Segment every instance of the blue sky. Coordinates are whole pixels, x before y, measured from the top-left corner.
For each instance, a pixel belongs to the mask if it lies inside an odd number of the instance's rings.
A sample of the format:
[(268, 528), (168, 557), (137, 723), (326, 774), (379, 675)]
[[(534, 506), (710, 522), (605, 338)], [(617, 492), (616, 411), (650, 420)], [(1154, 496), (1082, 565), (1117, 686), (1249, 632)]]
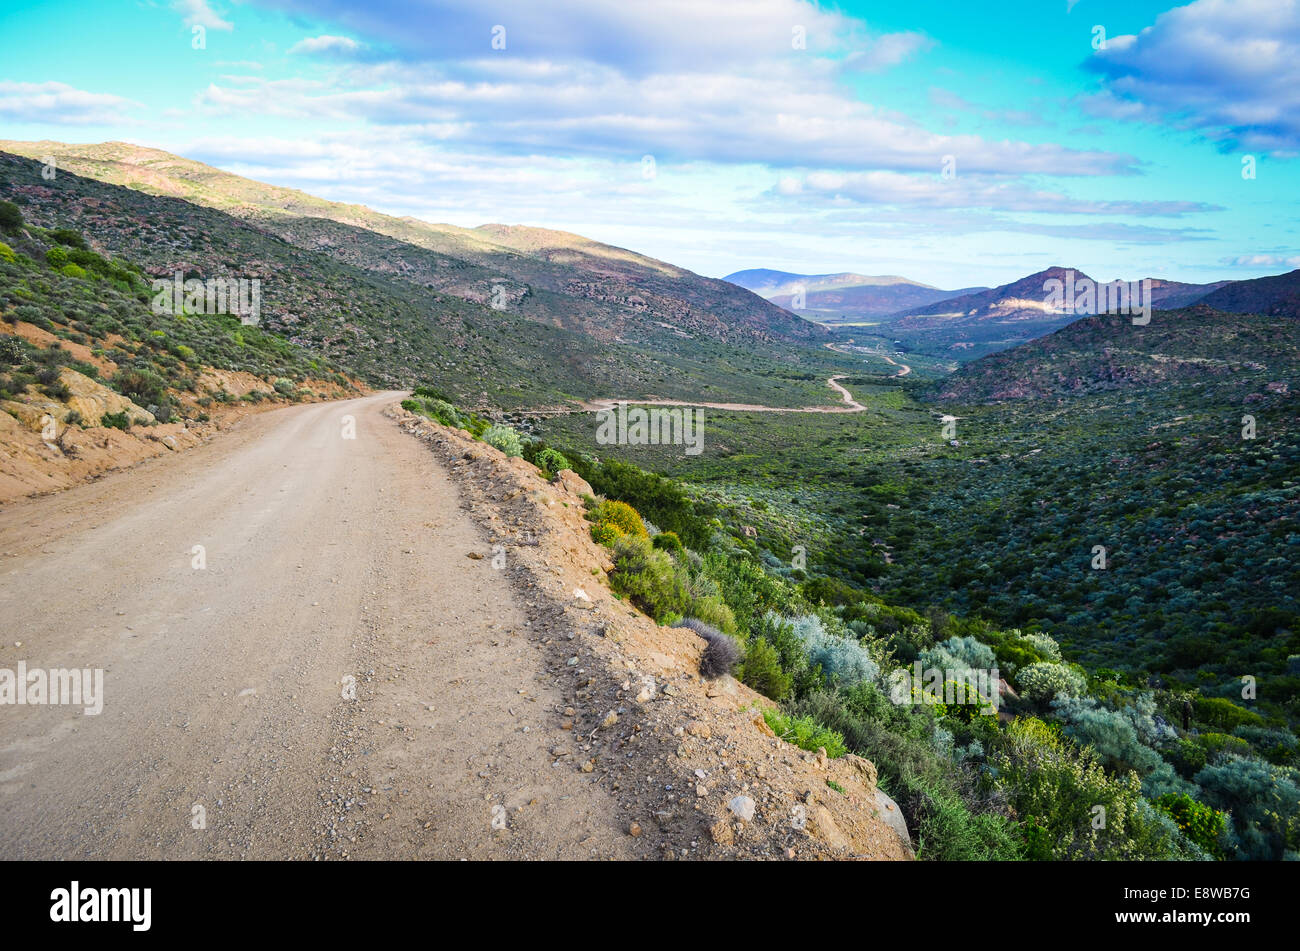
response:
[[(24, 3), (0, 0), (0, 138), (91, 142), (115, 139), (162, 148), (244, 175), (396, 214), (471, 226), (495, 220), (570, 230), (716, 276), (747, 267), (901, 275), (944, 287), (1001, 283), (1054, 264), (1079, 267), (1099, 279), (1155, 277), (1196, 281), (1256, 276), (1300, 267), (1300, 1), (1202, 0), (1182, 6), (1144, 0), (1031, 0), (817, 4), (799, 0), (662, 0), (654, 2), (427, 0), (244, 0)], [(1255, 178), (1241, 174), (1245, 156), (1254, 158)]]

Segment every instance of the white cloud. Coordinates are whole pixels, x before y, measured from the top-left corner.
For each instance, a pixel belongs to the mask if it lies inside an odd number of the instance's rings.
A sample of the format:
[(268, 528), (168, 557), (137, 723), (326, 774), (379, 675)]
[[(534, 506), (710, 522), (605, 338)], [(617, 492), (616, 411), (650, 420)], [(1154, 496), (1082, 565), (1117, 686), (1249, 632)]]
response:
[(1132, 174), (1138, 169), (1135, 157), (1095, 150), (933, 133), (907, 118), (849, 98), (834, 82), (835, 65), (825, 61), (820, 67), (771, 66), (754, 75), (737, 72), (691, 72), (630, 77), (600, 64), (572, 64), (547, 60), (524, 63), (489, 58), (455, 64), (455, 68), (412, 67), (391, 63), (351, 69), (330, 86), (289, 81), (246, 83), (240, 90), (212, 84), (197, 104), (226, 112), (338, 118), (425, 128), (431, 139), (471, 147), (536, 154), (621, 157), (651, 154), (661, 161), (759, 162), (781, 167), (805, 166), (937, 171), (945, 155), (956, 155), (961, 169), (1002, 174), (1033, 173), (1055, 175)]
[(924, 34), (915, 31), (881, 35), (865, 49), (854, 50), (845, 57), (844, 64), (845, 69), (876, 72), (896, 66), (920, 52), (930, 49), (935, 45), (934, 41)]
[[(313, 0), (260, 0), (260, 4), (320, 21), (340, 24), (391, 49), (395, 57), (410, 62), (447, 62), (498, 53), (514, 58), (536, 58), (599, 63), (633, 74), (697, 69), (704, 63), (720, 71), (738, 63), (829, 54), (846, 55), (885, 42), (877, 55), (885, 59), (902, 55), (910, 40), (887, 39), (867, 29), (861, 21), (807, 0), (657, 0), (653, 3), (600, 0), (499, 0), (486, 9), (481, 0)], [(504, 27), (505, 50), (493, 48), (493, 28)], [(801, 36), (804, 49), (797, 48), (796, 35)]]
[(945, 180), (937, 174), (921, 175), (882, 171), (847, 173), (815, 170), (801, 177), (784, 176), (775, 188), (776, 194), (801, 200), (836, 205), (874, 205), (942, 209), (994, 209), (1007, 212), (1056, 214), (1175, 217), (1222, 210), (1219, 206), (1193, 201), (1104, 201), (1077, 199), (1062, 193), (1034, 188), (1021, 180), (982, 175), (961, 175)]
[(322, 35), (314, 37), (305, 38), (289, 48), (288, 53), (293, 54), (348, 53), (362, 49), (363, 45), (348, 37), (332, 35)]
[(1201, 0), (1166, 12), (1135, 36), (1112, 37), (1086, 64), (1103, 78), (1103, 91), (1083, 104), (1096, 116), (1165, 122), (1196, 130), (1226, 150), (1237, 148), (1290, 154), (1300, 150), (1300, 4), (1295, 0)]
[(186, 26), (201, 26), (207, 29), (229, 31), (233, 29), (233, 24), (219, 16), (209, 5), (208, 0), (176, 0), (172, 6), (182, 14)]
[(48, 123), (64, 125), (129, 124), (133, 121), (128, 115), (129, 110), (140, 107), (139, 103), (111, 94), (88, 92), (60, 82), (29, 83), (25, 82), (0, 81), (0, 117), (16, 122)]
[(1256, 254), (1239, 256), (1228, 261), (1232, 266), (1253, 268), (1300, 267), (1300, 255)]

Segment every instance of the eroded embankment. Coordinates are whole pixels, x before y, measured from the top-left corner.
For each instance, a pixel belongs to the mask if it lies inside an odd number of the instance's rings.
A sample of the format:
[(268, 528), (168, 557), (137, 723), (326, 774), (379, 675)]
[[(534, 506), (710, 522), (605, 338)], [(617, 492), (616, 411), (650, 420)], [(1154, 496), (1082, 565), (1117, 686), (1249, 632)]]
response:
[(874, 765), (854, 756), (831, 761), (775, 738), (760, 714), (772, 702), (729, 677), (707, 682), (697, 673), (703, 641), (689, 629), (662, 627), (614, 596), (608, 586), (609, 552), (591, 540), (581, 497), (591, 488), (569, 471), (550, 484), (530, 464), (395, 406), (388, 410), (407, 432), (425, 442), (455, 478), (464, 507), (487, 532), (492, 556), (509, 578), (527, 612), (529, 634), (546, 648), (547, 673), (563, 698), (550, 713), (544, 738), (555, 768), (571, 771), (575, 782), (602, 784), (616, 797), (618, 832), (635, 840), (634, 853), (653, 858), (844, 858), (905, 859), (912, 854), (895, 805), (876, 789)]

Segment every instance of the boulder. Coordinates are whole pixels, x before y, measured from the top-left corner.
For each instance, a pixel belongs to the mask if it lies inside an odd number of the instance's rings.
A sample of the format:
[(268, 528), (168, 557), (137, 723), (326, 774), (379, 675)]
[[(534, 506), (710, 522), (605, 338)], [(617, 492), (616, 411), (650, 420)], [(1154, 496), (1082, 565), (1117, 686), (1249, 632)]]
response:
[(84, 423), (89, 426), (98, 425), (103, 415), (119, 413), (125, 411), (133, 423), (152, 423), (156, 417), (126, 397), (70, 368), (65, 367), (60, 370), (60, 379), (67, 387), (71, 394), (67, 401), (60, 419), (65, 418), (67, 411), (75, 410), (80, 413)]
[(877, 770), (872, 762), (855, 754), (849, 753), (844, 756), (842, 761), (853, 770), (859, 779), (871, 790), (875, 790), (877, 783)]
[(915, 857), (906, 822), (897, 804), (885, 793), (877, 788), (875, 792), (875, 801), (879, 816), (896, 833), (908, 857)]
[[(44, 426), (43, 417), (57, 413), (56, 418), (61, 419), (66, 410), (59, 404), (53, 404), (45, 400), (29, 403), (5, 400), (0, 402), (0, 409), (4, 410), (6, 414), (16, 419), (23, 428), (32, 432), (41, 433)], [(50, 408), (57, 407), (57, 411)]]
[(584, 495), (595, 496), (590, 484), (571, 469), (562, 469), (556, 475), (553, 481), (570, 494), (579, 497)]
[(831, 848), (841, 851), (847, 851), (850, 847), (850, 842), (834, 821), (832, 814), (824, 805), (816, 805), (809, 811), (807, 828), (809, 832), (826, 843)]

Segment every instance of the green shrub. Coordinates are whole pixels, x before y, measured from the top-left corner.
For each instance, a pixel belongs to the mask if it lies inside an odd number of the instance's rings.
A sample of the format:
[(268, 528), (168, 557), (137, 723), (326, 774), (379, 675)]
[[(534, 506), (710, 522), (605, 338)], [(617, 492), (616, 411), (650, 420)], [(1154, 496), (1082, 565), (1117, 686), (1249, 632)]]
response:
[(613, 546), (616, 541), (624, 535), (613, 525), (607, 522), (600, 522), (592, 525), (590, 532), (593, 540), (602, 545), (607, 546)]
[(166, 381), (151, 371), (131, 368), (119, 371), (113, 378), (111, 383), (117, 391), (142, 407), (153, 405), (161, 406), (168, 401), (168, 393)]
[(825, 680), (820, 667), (811, 665), (803, 643), (796, 634), (792, 625), (773, 611), (753, 620), (749, 630), (751, 638), (763, 639), (777, 652), (781, 669), (791, 679), (791, 695), (801, 697), (814, 690), (821, 690), (824, 686)]
[[(745, 553), (734, 554), (723, 551), (708, 551), (702, 557), (702, 569), (714, 583), (726, 603), (732, 609), (739, 630), (753, 633), (760, 621), (768, 612), (792, 613), (803, 604), (792, 585), (782, 579), (767, 572), (759, 562)], [(769, 643), (775, 643), (769, 636)]]
[(744, 684), (774, 700), (780, 702), (789, 696), (793, 681), (792, 677), (782, 669), (779, 652), (763, 638), (758, 636), (747, 643), (745, 656), (737, 675)]
[(1171, 794), (1158, 797), (1153, 804), (1172, 819), (1183, 834), (1207, 853), (1213, 855), (1220, 851), (1220, 838), (1226, 830), (1227, 822), (1226, 813), (1199, 802), (1187, 794)]
[(1196, 735), (1195, 741), (1205, 752), (1208, 762), (1221, 755), (1233, 755), (1247, 757), (1251, 756), (1253, 749), (1247, 741), (1238, 737), (1214, 732), (1207, 732)]
[(522, 456), (523, 449), (520, 436), (513, 428), (499, 424), (491, 424), (482, 434), (483, 441), (505, 453), (508, 457), (517, 458)]
[(737, 630), (735, 618), (731, 610), (719, 596), (712, 594), (701, 596), (693, 596), (688, 583), (687, 600), (687, 610), (690, 615), (721, 630), (730, 635), (734, 635)]
[(808, 580), (801, 585), (802, 592), (810, 604), (841, 605), (849, 605), (863, 600), (865, 596), (863, 592), (838, 579), (825, 576), (820, 576)]
[(69, 262), (69, 256), (67, 250), (62, 247), (56, 246), (48, 249), (46, 253), (47, 264), (56, 269), (65, 267)]
[(1034, 703), (1045, 704), (1058, 697), (1068, 697), (1079, 696), (1084, 693), (1086, 685), (1084, 678), (1074, 670), (1062, 664), (1049, 662), (1038, 662), (1021, 669), (1015, 678), (1022, 696), (1027, 700)]
[(818, 688), (786, 706), (789, 714), (809, 717), (844, 736), (849, 749), (877, 764), (880, 788), (887, 790), (900, 807), (914, 836), (923, 843), (922, 856), (938, 860), (1007, 860), (1020, 858), (1022, 849), (1015, 825), (995, 800), (979, 794), (966, 770), (935, 749), (932, 733), (933, 722), (930, 708), (897, 706), (875, 684), (863, 682), (841, 692)]
[(460, 429), (470, 429), (472, 418), (460, 413), (450, 402), (429, 394), (436, 392), (427, 387), (417, 387), (415, 391), (416, 397), (402, 401), (401, 406), (407, 410), (431, 418), (444, 425)]
[(613, 550), (615, 569), (611, 576), (611, 586), (614, 591), (625, 596), (634, 604), (658, 622), (670, 616), (686, 614), (687, 605), (685, 572), (669, 555), (653, 548), (647, 536), (625, 535), (616, 541)]
[(1179, 739), (1164, 751), (1165, 757), (1183, 778), (1189, 779), (1207, 764), (1207, 752), (1204, 746), (1191, 739)]
[(454, 397), (429, 385), (419, 385), (413, 391), (413, 396), (426, 399), (450, 404), (454, 404), (455, 400)]
[(1022, 846), (1016, 833), (1015, 825), (1005, 816), (992, 812), (976, 812), (957, 793), (937, 782), (921, 783), (915, 793), (918, 803), (913, 820), (918, 847), (917, 858), (931, 861), (1012, 861), (1022, 857)]
[(126, 431), (130, 428), (131, 422), (125, 410), (115, 414), (103, 414), (100, 420), (100, 426), (108, 428), (114, 428)]
[(536, 454), (531, 461), (541, 470), (545, 477), (550, 478), (562, 470), (570, 468), (570, 463), (564, 455), (556, 450), (546, 447)]
[(676, 557), (685, 557), (686, 550), (680, 539), (675, 532), (667, 531), (654, 536), (652, 542), (655, 548), (663, 550)]
[(613, 459), (596, 466), (586, 464), (570, 453), (568, 457), (576, 472), (592, 485), (594, 491), (608, 498), (626, 502), (662, 529), (676, 532), (688, 547), (702, 551), (709, 546), (712, 534), (708, 521), (697, 513), (695, 504), (677, 483), (656, 474), (643, 471), (634, 465)]
[(1295, 759), (1295, 755), (1300, 746), (1296, 736), (1287, 730), (1250, 726), (1241, 726), (1232, 731), (1234, 735), (1249, 742), (1264, 758), (1277, 765), (1285, 765)]
[(0, 259), (10, 263), (15, 262), (15, 256), (14, 252), (10, 246), (0, 241)]
[(843, 735), (827, 728), (810, 717), (796, 717), (783, 714), (774, 709), (767, 709), (763, 714), (765, 721), (778, 737), (805, 750), (814, 751), (824, 747), (829, 758), (840, 758), (848, 751)]
[(73, 229), (63, 228), (57, 228), (49, 232), (49, 236), (59, 244), (82, 250), (88, 250), (84, 237), (80, 233)]
[(0, 201), (0, 229), (15, 232), (22, 228), (24, 223), (20, 208), (11, 201)]
[(1077, 749), (1049, 725), (1035, 718), (1019, 718), (1007, 728), (1002, 748), (990, 759), (998, 772), (998, 783), (1024, 821), (1030, 859), (1134, 859), (1143, 857), (1138, 843), (1140, 786), (1137, 776), (1131, 773), (1124, 779), (1110, 779), (1090, 751)]
[(1226, 699), (1214, 697), (1210, 698), (1198, 697), (1195, 702), (1195, 716), (1198, 721), (1221, 728), (1225, 732), (1230, 731), (1240, 726), (1263, 726), (1265, 722), (1261, 716), (1243, 708)]

